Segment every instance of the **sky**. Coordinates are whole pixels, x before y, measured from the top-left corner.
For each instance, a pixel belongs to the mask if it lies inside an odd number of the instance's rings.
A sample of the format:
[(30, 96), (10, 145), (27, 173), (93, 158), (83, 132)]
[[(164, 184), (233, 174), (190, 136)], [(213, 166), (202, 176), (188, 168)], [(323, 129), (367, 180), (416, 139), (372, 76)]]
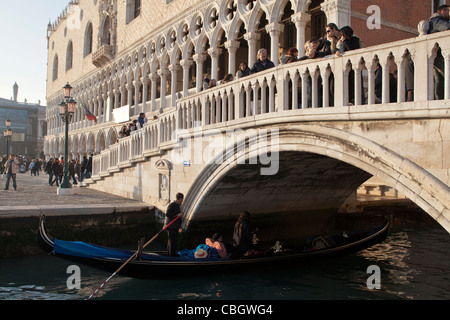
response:
[(16, 81), (19, 87), (18, 96), (18, 101), (23, 103), (26, 98), (29, 103), (36, 103), (40, 100), (42, 105), (46, 105), (47, 51), (47, 26), (50, 19), (53, 23), (68, 4), (70, 0), (22, 0), (10, 1), (0, 0), (0, 98), (9, 99), (13, 98), (13, 86)]

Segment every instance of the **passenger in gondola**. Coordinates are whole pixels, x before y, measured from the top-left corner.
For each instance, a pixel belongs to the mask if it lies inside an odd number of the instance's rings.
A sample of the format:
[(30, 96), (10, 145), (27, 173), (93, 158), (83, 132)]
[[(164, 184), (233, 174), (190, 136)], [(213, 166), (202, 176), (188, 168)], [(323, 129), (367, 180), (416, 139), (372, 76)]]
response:
[(211, 237), (213, 238), (206, 238), (205, 243), (208, 246), (216, 249), (218, 253), (220, 258), (223, 259), (227, 258), (228, 253), (225, 245), (223, 242), (223, 238), (221, 234), (220, 233), (216, 233)]
[(176, 200), (171, 203), (168, 207), (166, 213), (165, 225), (167, 225), (179, 216), (180, 218), (167, 228), (168, 234), (168, 239), (167, 248), (169, 256), (177, 256), (178, 237), (178, 233), (182, 231), (180, 229), (182, 222), (181, 215), (182, 217), (181, 205), (185, 196), (181, 193), (176, 193)]
[(235, 224), (233, 236), (233, 244), (238, 250), (241, 256), (248, 255), (248, 252), (252, 243), (252, 238), (253, 236), (251, 230), (250, 220), (250, 216), (249, 212), (243, 211), (240, 215), (236, 223)]

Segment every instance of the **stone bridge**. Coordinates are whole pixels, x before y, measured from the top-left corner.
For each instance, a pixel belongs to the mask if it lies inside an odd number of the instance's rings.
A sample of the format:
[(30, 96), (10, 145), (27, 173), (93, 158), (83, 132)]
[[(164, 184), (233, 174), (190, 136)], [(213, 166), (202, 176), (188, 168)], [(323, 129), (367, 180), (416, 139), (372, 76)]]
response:
[[(293, 213), (297, 214), (336, 211), (360, 185), (373, 176), (399, 191), (420, 207), (450, 232), (450, 125), (449, 118), (450, 80), (450, 31), (347, 52), (343, 57), (329, 57), (286, 64), (206, 90), (177, 97), (176, 105), (149, 115), (145, 126), (125, 138), (116, 139), (121, 124), (106, 122), (86, 128), (83, 124), (72, 124), (69, 148), (73, 157), (93, 152), (93, 177), (87, 182), (90, 188), (144, 201), (164, 211), (177, 192), (185, 193), (186, 227), (194, 221), (234, 217), (244, 209), (254, 214)], [(445, 63), (443, 100), (434, 96), (433, 60), (442, 53)], [(405, 89), (406, 66), (410, 57), (414, 63), (414, 101), (407, 101)], [(47, 157), (59, 155), (60, 145), (48, 142), (46, 146)], [(377, 91), (376, 67), (382, 67), (381, 91)]]

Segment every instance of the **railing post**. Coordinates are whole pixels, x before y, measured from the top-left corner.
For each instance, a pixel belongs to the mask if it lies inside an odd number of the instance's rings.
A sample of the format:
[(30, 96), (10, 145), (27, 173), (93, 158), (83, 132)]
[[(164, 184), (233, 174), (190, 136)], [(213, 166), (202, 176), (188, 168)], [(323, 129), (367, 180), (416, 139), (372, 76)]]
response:
[(450, 97), (450, 50), (442, 50), (442, 54), (444, 58), (445, 62), (444, 81), (445, 86), (444, 89), (444, 99), (449, 99)]
[[(433, 85), (432, 70), (429, 69), (433, 66), (431, 59), (428, 55), (428, 43), (425, 39), (424, 41), (419, 41), (415, 43), (415, 47), (413, 51), (411, 51), (411, 55), (414, 62), (414, 95), (415, 101), (425, 101), (429, 99), (429, 90), (433, 96), (433, 93), (429, 84)], [(430, 81), (430, 76), (431, 78), (431, 84)]]
[(345, 69), (346, 65), (344, 63), (344, 59), (346, 58), (343, 57), (339, 58), (335, 58), (335, 106), (338, 107), (344, 106), (344, 101), (346, 98), (347, 94), (344, 93), (344, 89), (348, 87), (347, 86), (345, 82), (347, 79), (346, 75), (347, 71)]

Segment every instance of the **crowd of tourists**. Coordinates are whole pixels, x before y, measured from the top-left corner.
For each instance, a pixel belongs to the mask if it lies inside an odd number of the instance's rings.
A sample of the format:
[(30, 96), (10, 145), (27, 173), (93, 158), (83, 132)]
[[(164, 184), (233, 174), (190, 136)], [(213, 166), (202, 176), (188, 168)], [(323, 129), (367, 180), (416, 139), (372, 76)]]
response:
[[(29, 173), (32, 176), (39, 176), (41, 172), (49, 175), (48, 182), (50, 186), (54, 185), (58, 186), (62, 181), (64, 173), (64, 157), (58, 158), (52, 158), (47, 161), (43, 159), (33, 158), (29, 158), (20, 155), (10, 154), (8, 157), (4, 156), (1, 158), (0, 165), (0, 175), (6, 179), (4, 190), (9, 190), (9, 186), (12, 179), (13, 190), (17, 190), (17, 185), (16, 174), (19, 173), (25, 174)], [(68, 175), (70, 180), (73, 185), (77, 185), (85, 179), (89, 178), (92, 174), (92, 156), (89, 157), (83, 156), (82, 161), (73, 159), (68, 162)]]

